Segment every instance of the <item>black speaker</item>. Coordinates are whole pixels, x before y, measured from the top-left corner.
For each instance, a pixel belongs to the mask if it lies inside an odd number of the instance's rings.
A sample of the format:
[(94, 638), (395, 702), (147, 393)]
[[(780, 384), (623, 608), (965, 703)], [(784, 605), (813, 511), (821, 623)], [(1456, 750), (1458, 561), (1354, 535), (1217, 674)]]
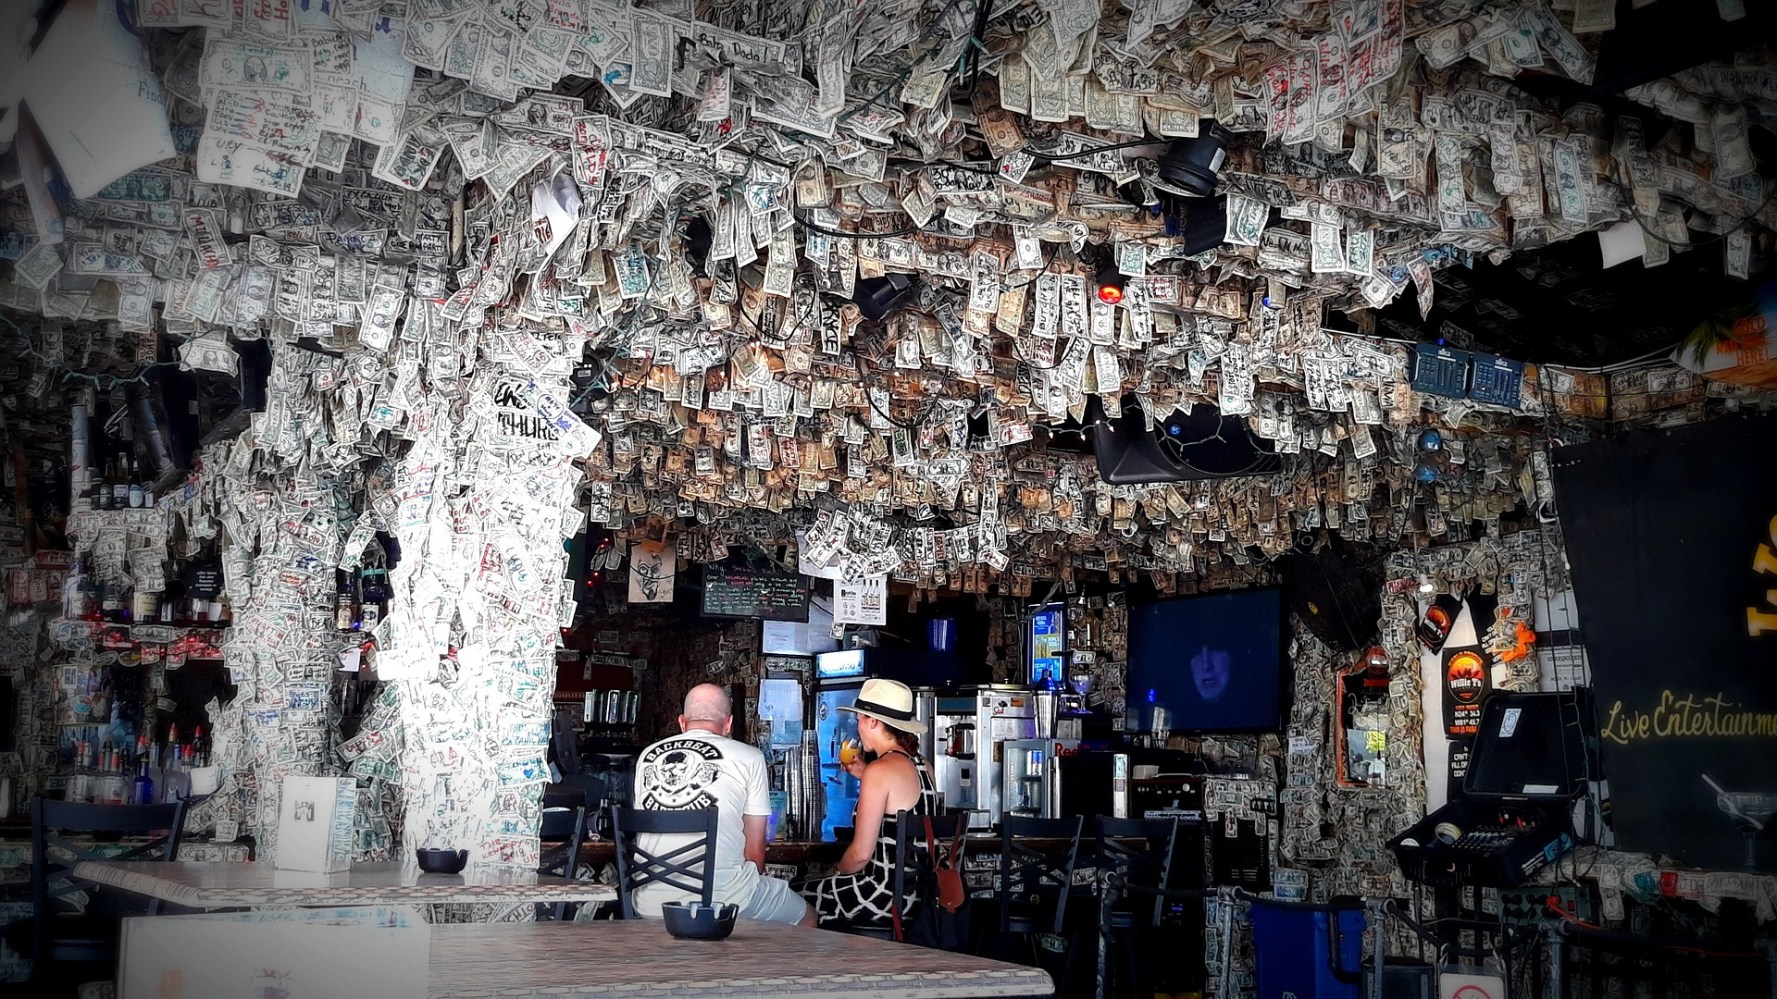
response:
[(1379, 557), (1365, 546), (1355, 545), (1330, 536), (1328, 543), (1314, 551), (1286, 553), (1277, 560), (1285, 595), (1293, 612), (1322, 642), (1337, 651), (1353, 652), (1373, 644), (1379, 633), (1383, 579)]
[(1110, 484), (1169, 482), (1275, 474), (1282, 470), (1282, 459), (1272, 451), (1269, 443), (1254, 436), (1243, 418), (1223, 416), (1214, 406), (1199, 405), (1189, 414), (1173, 413), (1158, 432), (1148, 427), (1143, 412), (1133, 395), (1124, 398), (1123, 415), (1113, 420), (1087, 421), (1101, 479)]

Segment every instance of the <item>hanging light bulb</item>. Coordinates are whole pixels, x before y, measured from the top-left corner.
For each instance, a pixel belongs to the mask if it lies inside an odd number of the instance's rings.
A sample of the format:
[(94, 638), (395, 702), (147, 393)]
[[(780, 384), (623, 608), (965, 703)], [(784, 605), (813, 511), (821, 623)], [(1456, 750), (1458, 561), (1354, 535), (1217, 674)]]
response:
[(1436, 588), (1429, 575), (1421, 574), (1418, 578), (1418, 585), (1417, 589), (1419, 594), (1427, 596), (1434, 594), (1436, 592)]
[(1428, 428), (1421, 433), (1418, 440), (1419, 450), (1426, 452), (1436, 452), (1443, 449), (1443, 441), (1441, 433), (1435, 429)]
[(1101, 302), (1112, 305), (1119, 304), (1124, 297), (1126, 279), (1117, 268), (1113, 260), (1107, 258), (1099, 266), (1096, 274), (1097, 296)]

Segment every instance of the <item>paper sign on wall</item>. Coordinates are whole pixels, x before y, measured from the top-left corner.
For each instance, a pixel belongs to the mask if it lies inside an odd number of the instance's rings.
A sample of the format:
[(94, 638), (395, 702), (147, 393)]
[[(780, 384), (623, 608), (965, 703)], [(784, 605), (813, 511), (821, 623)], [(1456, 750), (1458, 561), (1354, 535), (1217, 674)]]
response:
[(887, 576), (883, 575), (855, 581), (836, 581), (834, 585), (834, 622), (840, 624), (887, 625)]
[(676, 569), (676, 542), (654, 545), (644, 542), (631, 544), (628, 598), (629, 603), (669, 603), (673, 600)]

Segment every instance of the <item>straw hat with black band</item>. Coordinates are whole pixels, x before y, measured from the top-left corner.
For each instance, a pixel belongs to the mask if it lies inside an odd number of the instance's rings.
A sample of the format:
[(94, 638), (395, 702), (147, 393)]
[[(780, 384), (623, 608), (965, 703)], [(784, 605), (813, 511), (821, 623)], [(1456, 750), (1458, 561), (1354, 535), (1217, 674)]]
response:
[(870, 717), (890, 727), (917, 735), (926, 732), (927, 724), (914, 719), (914, 698), (911, 689), (901, 682), (879, 678), (872, 678), (864, 681), (854, 705), (838, 709)]

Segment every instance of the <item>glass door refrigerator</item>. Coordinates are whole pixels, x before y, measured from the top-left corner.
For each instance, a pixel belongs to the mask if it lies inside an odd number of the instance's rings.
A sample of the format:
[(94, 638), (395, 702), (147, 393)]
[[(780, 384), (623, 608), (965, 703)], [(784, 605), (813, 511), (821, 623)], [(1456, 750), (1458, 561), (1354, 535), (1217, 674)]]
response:
[(865, 676), (865, 661), (863, 649), (820, 654), (815, 657), (814, 730), (819, 756), (819, 776), (822, 792), (820, 840), (830, 842), (838, 839), (837, 829), (852, 827), (860, 782), (842, 768), (839, 758), (841, 745), (858, 738), (857, 715), (838, 709), (854, 705)]

